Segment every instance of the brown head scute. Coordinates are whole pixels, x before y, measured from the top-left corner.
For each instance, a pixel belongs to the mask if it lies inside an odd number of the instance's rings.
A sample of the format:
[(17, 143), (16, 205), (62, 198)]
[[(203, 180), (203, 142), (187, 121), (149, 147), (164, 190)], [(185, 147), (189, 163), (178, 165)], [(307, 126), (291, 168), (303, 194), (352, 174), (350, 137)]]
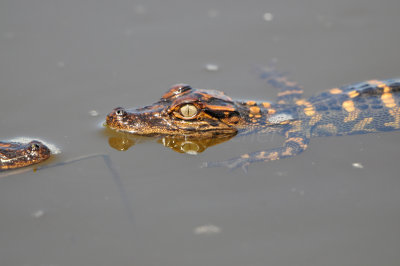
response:
[(34, 140), (28, 143), (8, 142), (0, 142), (0, 169), (3, 170), (18, 168), (23, 167), (42, 162), (50, 157), (51, 153), (50, 149), (44, 144), (38, 141)]
[(173, 86), (172, 86), (169, 91), (162, 96), (162, 99), (170, 99), (178, 96), (181, 95), (185, 94), (187, 92), (191, 91), (192, 89), (189, 85), (185, 84), (177, 84)]
[(120, 131), (128, 132), (140, 135), (166, 135), (198, 138), (203, 137), (205, 138), (225, 135), (233, 135), (237, 133), (239, 124), (244, 121), (241, 117), (239, 111), (240, 107), (229, 97), (222, 92), (214, 90), (210, 90), (194, 89), (188, 85), (184, 84), (177, 84), (165, 93), (159, 101), (151, 105), (131, 110), (127, 110), (121, 107), (116, 108), (107, 116), (106, 121), (107, 125), (111, 128)]

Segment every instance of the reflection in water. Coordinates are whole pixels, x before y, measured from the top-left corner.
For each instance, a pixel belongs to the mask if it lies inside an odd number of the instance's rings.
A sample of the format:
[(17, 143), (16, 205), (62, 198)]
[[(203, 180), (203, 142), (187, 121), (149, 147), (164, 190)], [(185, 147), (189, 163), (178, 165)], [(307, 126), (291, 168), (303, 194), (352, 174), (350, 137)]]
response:
[(136, 143), (133, 139), (128, 139), (130, 138), (123, 136), (119, 136), (121, 137), (109, 137), (109, 145), (113, 148), (117, 150), (123, 151), (127, 150)]
[(200, 139), (201, 140), (195, 139), (191, 139), (187, 140), (183, 139), (179, 139), (172, 137), (165, 136), (158, 140), (158, 142), (163, 144), (166, 147), (168, 147), (179, 153), (185, 153), (195, 155), (204, 151), (209, 147), (222, 143), (229, 140), (233, 137), (231, 134), (230, 136), (226, 136), (222, 138), (218, 138)]
[(151, 137), (144, 137), (131, 134), (128, 133), (116, 132), (106, 127), (105, 133), (109, 138), (109, 145), (113, 148), (120, 151), (125, 151), (134, 145), (141, 142), (150, 141), (156, 140), (158, 143), (162, 144), (166, 147), (170, 148), (176, 152), (190, 154), (195, 155), (204, 151), (209, 147), (222, 143), (231, 139), (235, 135), (225, 135), (217, 138), (195, 139), (185, 139), (180, 137), (166, 136), (161, 136), (153, 138)]

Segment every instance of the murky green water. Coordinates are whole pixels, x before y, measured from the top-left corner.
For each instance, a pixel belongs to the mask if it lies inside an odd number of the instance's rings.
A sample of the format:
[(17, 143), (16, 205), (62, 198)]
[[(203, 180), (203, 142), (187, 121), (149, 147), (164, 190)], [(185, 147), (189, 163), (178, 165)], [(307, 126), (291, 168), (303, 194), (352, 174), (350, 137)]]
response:
[[(398, 1), (246, 1), (203, 1), (195, 3), (184, 1), (9, 1), (0, 2), (0, 140), (21, 136), (39, 137), (57, 145), (63, 151), (49, 163), (61, 162), (80, 156), (99, 153), (108, 155), (118, 176), (101, 156), (36, 172), (30, 171), (0, 179), (0, 265), (172, 265), (227, 265), (231, 266), (300, 265), (399, 265), (400, 220), (399, 133), (313, 139), (306, 153), (290, 159), (251, 166), (248, 173), (198, 167), (205, 161), (226, 159), (265, 147), (280, 146), (282, 139), (278, 136), (235, 139), (210, 148), (196, 156), (177, 153), (156, 142), (142, 141), (124, 152), (110, 147), (108, 136), (99, 125), (107, 113), (117, 106), (132, 107), (154, 102), (174, 83), (184, 82), (196, 87), (221, 89), (232, 97), (273, 100), (276, 92), (251, 72), (254, 66), (266, 64), (275, 58), (280, 69), (302, 84), (307, 95), (341, 85), (375, 78), (382, 79), (400, 76), (400, 22)], [(206, 64), (217, 64), (219, 71), (207, 71)], [(353, 167), (352, 163), (360, 163), (364, 168)], [(94, 109), (99, 116), (91, 116)]]

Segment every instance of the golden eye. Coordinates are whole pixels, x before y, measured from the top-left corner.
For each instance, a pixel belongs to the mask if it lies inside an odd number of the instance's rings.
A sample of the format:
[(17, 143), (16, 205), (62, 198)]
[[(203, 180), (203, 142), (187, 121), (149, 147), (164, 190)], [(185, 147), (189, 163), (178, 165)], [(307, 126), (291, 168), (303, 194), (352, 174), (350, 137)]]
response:
[(186, 104), (180, 107), (180, 111), (181, 115), (185, 118), (192, 118), (197, 115), (198, 111), (197, 107), (192, 104)]

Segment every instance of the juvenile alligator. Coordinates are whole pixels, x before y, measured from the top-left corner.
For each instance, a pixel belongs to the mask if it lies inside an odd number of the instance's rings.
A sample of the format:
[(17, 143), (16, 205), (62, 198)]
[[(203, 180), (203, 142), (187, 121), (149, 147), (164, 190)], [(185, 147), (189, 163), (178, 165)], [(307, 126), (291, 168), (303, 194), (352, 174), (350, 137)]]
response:
[(44, 144), (39, 141), (34, 140), (28, 143), (14, 142), (0, 142), (0, 171), (5, 170), (19, 168), (28, 166), (39, 163), (49, 158), (51, 153), (50, 149)]
[(216, 138), (253, 133), (263, 133), (276, 132), (284, 136), (285, 140), (281, 147), (258, 151), (224, 161), (207, 163), (206, 166), (225, 166), (231, 168), (241, 167), (245, 168), (251, 163), (261, 161), (271, 161), (294, 156), (304, 151), (307, 147), (311, 138), (321, 136), (336, 136), (400, 130), (400, 79), (393, 79), (381, 81), (373, 80), (331, 89), (311, 97), (307, 99), (303, 98), (303, 89), (295, 83), (289, 81), (281, 75), (274, 75), (266, 71), (263, 76), (275, 87), (280, 88), (276, 102), (234, 100), (220, 91), (212, 90), (194, 89), (188, 85), (182, 84), (175, 85), (154, 104), (136, 109), (128, 110), (121, 107), (116, 108), (106, 117), (106, 124), (112, 129), (119, 131), (148, 136), (170, 136), (187, 139)]

